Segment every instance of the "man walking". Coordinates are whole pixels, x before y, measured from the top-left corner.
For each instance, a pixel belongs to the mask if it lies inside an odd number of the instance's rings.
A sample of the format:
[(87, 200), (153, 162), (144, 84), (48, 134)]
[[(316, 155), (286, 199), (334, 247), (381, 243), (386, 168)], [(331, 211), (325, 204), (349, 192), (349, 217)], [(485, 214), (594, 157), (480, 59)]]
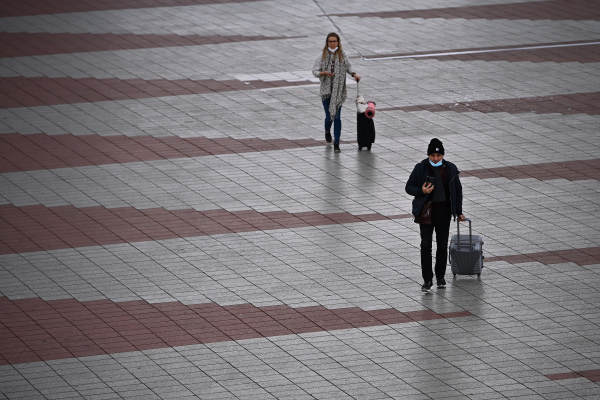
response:
[(422, 291), (427, 292), (431, 290), (434, 273), (432, 266), (432, 244), (434, 230), (436, 234), (436, 241), (435, 274), (438, 288), (445, 288), (446, 284), (445, 277), (448, 253), (448, 241), (451, 218), (456, 218), (460, 221), (464, 221), (465, 217), (462, 213), (462, 186), (460, 181), (458, 168), (452, 163), (444, 159), (444, 148), (442, 143), (439, 139), (435, 138), (430, 141), (427, 151), (428, 157), (415, 166), (406, 184), (405, 191), (414, 197), (412, 204), (412, 214), (417, 218), (427, 201), (432, 200), (431, 224), (420, 224), (421, 246), (421, 265), (423, 280)]

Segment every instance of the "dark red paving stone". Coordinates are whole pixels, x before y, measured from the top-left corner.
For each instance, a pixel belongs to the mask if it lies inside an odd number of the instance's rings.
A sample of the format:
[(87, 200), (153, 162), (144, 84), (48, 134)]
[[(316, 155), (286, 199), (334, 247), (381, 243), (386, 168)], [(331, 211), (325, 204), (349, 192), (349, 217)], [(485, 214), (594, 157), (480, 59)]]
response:
[(378, 18), (416, 18), (431, 19), (435, 18), (448, 19), (486, 19), (490, 20), (499, 19), (518, 20), (522, 19), (535, 20), (573, 20), (577, 21), (590, 20), (600, 20), (600, 3), (594, 0), (552, 0), (548, 1), (541, 1), (503, 4), (480, 5), (427, 9), (373, 12), (369, 13), (352, 13), (330, 14), (330, 16), (347, 17)]
[(600, 247), (592, 247), (588, 248), (559, 250), (548, 252), (526, 253), (527, 254), (511, 255), (485, 258), (485, 262), (488, 263), (498, 261), (504, 261), (512, 264), (516, 264), (528, 262), (540, 262), (547, 265), (554, 264), (572, 262), (581, 266), (597, 264), (600, 264)]
[[(78, 208), (70, 206), (47, 207), (40, 205), (18, 207), (11, 205), (0, 205), (0, 254), (6, 254), (132, 242), (161, 240), (185, 237), (213, 235), (219, 234), (314, 226), (390, 219), (392, 218), (374, 213), (370, 218), (358, 217), (346, 213), (320, 214), (318, 219), (302, 219), (295, 214), (286, 212), (262, 213), (251, 210), (240, 212), (230, 212), (223, 210), (210, 210), (201, 212), (193, 210), (137, 209), (128, 207), (108, 209), (103, 207), (92, 207)], [(413, 216), (407, 215), (393, 218), (408, 218)]]
[(591, 381), (596, 382), (600, 382), (600, 368), (596, 370), (579, 371), (580, 374), (584, 377)]
[(398, 110), (407, 112), (424, 111), (436, 112), (451, 111), (460, 113), (477, 111), (485, 113), (505, 112), (510, 114), (529, 113), (537, 113), (541, 114), (552, 113), (557, 113), (565, 115), (570, 114), (577, 114), (600, 115), (600, 92), (582, 93), (532, 97), (487, 100), (483, 101), (457, 102), (386, 108), (379, 109), (379, 111), (396, 111)]
[(130, 79), (123, 80), (110, 78), (111, 79), (81, 78), (77, 79), (66, 77), (58, 78), (36, 77), (32, 78), (20, 77), (0, 78), (0, 109), (27, 107), (123, 100), (221, 92), (308, 85), (314, 85), (311, 81), (303, 81), (289, 82), (284, 80), (267, 82), (259, 81), (251, 81), (247, 83), (236, 80), (217, 81), (213, 80), (191, 80), (187, 79), (173, 80), (158, 79), (152, 80)]
[(588, 370), (556, 374), (544, 375), (548, 378), (552, 380), (561, 380), (568, 379), (579, 378), (583, 377), (588, 379), (591, 381), (596, 382), (600, 381), (600, 369), (594, 370)]
[(571, 372), (567, 373), (560, 373), (556, 374), (544, 375), (548, 378), (552, 380), (560, 380), (578, 378), (583, 377), (577, 372)]
[(83, 33), (79, 34), (63, 33), (54, 34), (48, 33), (12, 33), (0, 32), (0, 57), (16, 57), (50, 55), (56, 54), (104, 51), (129, 50), (151, 48), (219, 44), (241, 42), (288, 39), (297, 37), (268, 37), (260, 35), (252, 36), (235, 35), (231, 36), (211, 35), (204, 36), (190, 35), (119, 34), (95, 34)]
[(209, 139), (200, 137), (194, 138), (165, 137), (157, 138), (146, 136), (135, 137), (86, 135), (78, 136), (67, 134), (55, 135), (37, 134), (23, 135), (13, 133), (9, 134), (0, 134), (0, 173), (110, 164), (205, 156), (290, 149), (323, 146), (327, 142), (311, 139), (300, 139), (296, 140), (280, 139), (266, 140), (253, 138), (249, 139), (237, 139), (225, 138)]
[[(238, 340), (310, 332), (394, 324), (445, 318), (472, 316), (468, 311), (438, 314), (430, 310), (415, 311), (403, 313), (394, 309), (366, 311), (356, 307), (330, 310), (320, 306), (294, 309), (285, 305), (258, 307), (248, 304), (232, 305), (223, 307), (213, 303), (193, 305), (184, 305), (178, 302), (152, 304), (138, 301), (132, 306), (131, 302), (115, 303), (108, 300), (84, 302), (77, 302), (72, 299), (47, 301), (38, 298), (11, 301), (5, 297), (0, 297), (0, 337), (8, 339), (0, 341), (0, 365), (12, 364), (162, 348), (177, 346)], [(207, 329), (199, 330), (185, 322), (199, 322), (200, 326), (205, 325)], [(111, 309), (110, 317), (97, 311), (103, 308)], [(185, 312), (189, 319), (180, 320), (181, 312)], [(68, 313), (69, 309), (77, 309), (78, 313)], [(161, 322), (170, 321), (169, 325)]]
[(168, 7), (217, 4), (251, 2), (260, 0), (123, 0), (64, 0), (58, 1), (36, 0), (21, 0), (17, 1), (9, 0), (0, 0), (0, 17), (8, 17), (62, 13), (83, 12), (111, 10), (134, 9), (145, 8)]
[(510, 179), (523, 179), (534, 178), (539, 180), (566, 179), (571, 181), (595, 179), (593, 180), (600, 180), (600, 159), (570, 161), (529, 165), (522, 165), (510, 167), (502, 167), (485, 169), (469, 170), (460, 171), (461, 178), (470, 177), (476, 177), (482, 179), (486, 179), (504, 177)]
[[(442, 61), (450, 61), (454, 60), (465, 61), (496, 61), (519, 62), (550, 62), (563, 63), (568, 62), (591, 63), (600, 62), (600, 44), (589, 44), (599, 42), (600, 38), (595, 40), (542, 43), (505, 46), (451, 49), (404, 53), (392, 53), (365, 55), (365, 59), (390, 58), (397, 58), (434, 59)], [(542, 49), (534, 47), (548, 46)]]

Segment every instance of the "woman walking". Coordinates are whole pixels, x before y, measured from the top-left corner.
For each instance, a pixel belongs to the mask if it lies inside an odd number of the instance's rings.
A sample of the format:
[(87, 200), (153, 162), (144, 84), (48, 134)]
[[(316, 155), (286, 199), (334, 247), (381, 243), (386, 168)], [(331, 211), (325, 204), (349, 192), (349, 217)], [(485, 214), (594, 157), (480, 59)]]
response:
[(334, 128), (334, 151), (340, 152), (339, 144), (341, 133), (341, 107), (347, 97), (346, 84), (346, 73), (352, 76), (357, 82), (361, 79), (352, 68), (350, 63), (345, 53), (342, 49), (340, 38), (336, 33), (329, 33), (326, 39), (326, 43), (321, 54), (316, 60), (313, 67), (313, 76), (320, 78), (320, 93), (325, 113), (325, 139), (329, 144), (332, 140), (330, 129), (332, 124)]

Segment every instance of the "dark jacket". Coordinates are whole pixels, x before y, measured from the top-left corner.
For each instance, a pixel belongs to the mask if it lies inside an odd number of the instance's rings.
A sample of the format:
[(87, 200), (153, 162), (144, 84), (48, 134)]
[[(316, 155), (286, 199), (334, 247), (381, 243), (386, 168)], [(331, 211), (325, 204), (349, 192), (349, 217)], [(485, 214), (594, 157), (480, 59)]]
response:
[[(405, 190), (410, 195), (415, 196), (412, 203), (412, 213), (414, 217), (418, 216), (425, 203), (430, 196), (423, 193), (422, 187), (425, 182), (428, 175), (429, 167), (430, 163), (428, 157), (418, 164), (416, 164), (406, 184)], [(449, 176), (450, 197), (451, 205), (451, 213), (454, 218), (463, 214), (462, 209), (462, 186), (459, 177), (459, 171), (455, 165), (449, 161), (443, 160), (444, 164), (448, 170)]]

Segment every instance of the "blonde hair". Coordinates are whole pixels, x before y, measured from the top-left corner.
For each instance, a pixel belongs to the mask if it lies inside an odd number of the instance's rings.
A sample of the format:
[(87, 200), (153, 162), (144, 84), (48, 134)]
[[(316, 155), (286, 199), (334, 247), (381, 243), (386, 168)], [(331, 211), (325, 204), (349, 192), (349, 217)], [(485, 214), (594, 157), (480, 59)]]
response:
[(328, 41), (330, 37), (334, 37), (337, 39), (338, 43), (338, 49), (336, 52), (339, 60), (341, 61), (342, 59), (342, 47), (341, 40), (338, 34), (334, 32), (330, 32), (327, 36), (325, 45), (323, 49), (322, 55), (322, 59), (326, 59), (328, 50)]

